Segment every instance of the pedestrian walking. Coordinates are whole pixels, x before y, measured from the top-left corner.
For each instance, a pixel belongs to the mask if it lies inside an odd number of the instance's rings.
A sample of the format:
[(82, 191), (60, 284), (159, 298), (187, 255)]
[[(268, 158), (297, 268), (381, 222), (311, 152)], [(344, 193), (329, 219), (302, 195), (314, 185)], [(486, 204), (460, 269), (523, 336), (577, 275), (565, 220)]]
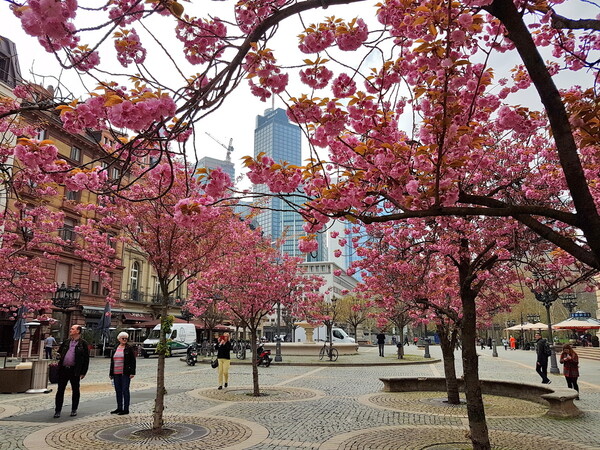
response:
[(482, 338), (477, 339), (479, 340), (480, 348), (481, 350), (485, 350), (485, 340)]
[(517, 340), (516, 339), (512, 334), (509, 339), (510, 346), (511, 350), (516, 350), (516, 344)]
[(506, 338), (502, 338), (502, 343), (505, 349), (506, 352), (508, 350), (509, 342)]
[(420, 339), (416, 336), (413, 338), (413, 342), (416, 347), (418, 344), (418, 340)]
[(535, 333), (536, 344), (535, 348), (537, 357), (536, 362), (536, 371), (542, 379), (542, 384), (550, 384), (551, 380), (547, 376), (547, 372), (548, 358), (551, 353), (550, 345), (548, 343), (546, 339), (542, 338), (540, 333)]
[(409, 344), (408, 336), (405, 336), (404, 339), (404, 343), (407, 347)]
[(112, 352), (109, 372), (109, 376), (113, 383), (116, 395), (117, 407), (111, 414), (125, 415), (129, 414), (130, 396), (130, 383), (136, 373), (136, 357), (134, 348), (128, 344), (129, 336), (127, 332), (122, 332), (117, 335), (118, 347)]
[(55, 411), (54, 418), (59, 418), (61, 414), (64, 398), (64, 394), (67, 384), (71, 383), (72, 394), (71, 417), (76, 416), (80, 398), (80, 381), (84, 378), (87, 373), (89, 365), (89, 351), (87, 342), (81, 338), (82, 328), (80, 325), (73, 325), (69, 331), (69, 338), (62, 343), (58, 351), (59, 356), (58, 371), (58, 385), (55, 400)]
[(230, 353), (232, 349), (231, 341), (230, 343), (229, 338), (229, 333), (225, 333), (218, 341), (216, 345), (218, 365), (218, 380), (219, 384), (218, 389), (223, 389), (223, 385), (226, 389), (228, 387), (228, 383), (230, 362)]
[(563, 373), (565, 377), (567, 384), (568, 388), (575, 389), (578, 394), (577, 399), (579, 399), (579, 389), (577, 381), (579, 376), (578, 357), (577, 353), (573, 349), (570, 344), (565, 344), (560, 358), (560, 363), (564, 365)]
[(376, 335), (378, 345), (379, 349), (379, 356), (384, 358), (385, 333), (381, 332), (380, 333)]
[(57, 343), (54, 337), (49, 334), (48, 334), (44, 340), (44, 344), (45, 358), (48, 359), (52, 359), (52, 355), (53, 347), (57, 345)]
[(491, 351), (492, 347), (493, 341), (491, 337), (488, 337), (487, 341), (488, 345), (488, 347)]

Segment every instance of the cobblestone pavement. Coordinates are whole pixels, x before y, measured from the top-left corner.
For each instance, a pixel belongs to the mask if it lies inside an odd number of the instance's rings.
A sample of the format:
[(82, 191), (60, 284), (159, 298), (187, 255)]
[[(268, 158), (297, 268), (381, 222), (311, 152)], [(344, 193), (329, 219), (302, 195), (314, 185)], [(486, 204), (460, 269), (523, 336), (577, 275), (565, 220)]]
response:
[[(432, 361), (425, 364), (414, 364), (424, 353), (412, 345), (405, 350), (413, 356), (410, 364), (399, 364), (390, 345), (386, 358), (380, 358), (376, 347), (361, 347), (358, 355), (319, 365), (315, 357), (283, 357), (283, 364), (274, 363), (268, 368), (259, 368), (261, 397), (252, 397), (252, 375), (250, 365), (233, 360), (228, 389), (217, 390), (217, 372), (206, 363), (190, 367), (176, 358), (167, 359), (165, 427), (172, 433), (157, 440), (138, 432), (150, 425), (155, 393), (156, 358), (138, 360), (138, 373), (132, 384), (132, 402), (129, 416), (111, 416), (109, 412), (116, 404), (108, 378), (109, 359), (95, 358), (91, 360), (90, 371), (82, 383), (82, 393), (78, 416), (52, 419), (54, 394), (0, 394), (0, 449), (122, 449), (129, 448), (224, 449), (461, 449), (470, 448), (467, 432), (466, 406), (445, 406), (442, 393), (383, 393), (380, 377), (406, 376), (443, 377), (440, 348), (431, 346)], [(526, 401), (489, 396), (484, 397), (493, 449), (600, 449), (600, 362), (581, 359), (580, 400), (576, 404), (585, 413), (577, 419), (560, 420), (543, 417), (544, 407)], [(496, 358), (490, 350), (480, 350), (480, 378), (538, 384), (540, 380), (534, 369), (534, 352), (499, 350)], [(566, 386), (563, 375), (551, 375), (551, 381), (559, 386)], [(69, 412), (70, 394), (67, 390), (63, 412)], [(460, 354), (456, 353), (457, 374), (462, 374)]]

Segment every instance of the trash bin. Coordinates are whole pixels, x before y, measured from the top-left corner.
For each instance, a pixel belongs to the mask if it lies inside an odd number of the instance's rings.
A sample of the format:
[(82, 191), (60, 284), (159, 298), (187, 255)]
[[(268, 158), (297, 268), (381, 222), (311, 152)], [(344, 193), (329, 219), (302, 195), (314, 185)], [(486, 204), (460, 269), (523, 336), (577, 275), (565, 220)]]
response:
[(47, 393), (52, 391), (47, 388), (48, 382), (48, 378), (49, 366), (50, 360), (44, 359), (40, 359), (38, 360), (32, 360), (32, 375), (31, 388), (25, 392), (28, 393)]

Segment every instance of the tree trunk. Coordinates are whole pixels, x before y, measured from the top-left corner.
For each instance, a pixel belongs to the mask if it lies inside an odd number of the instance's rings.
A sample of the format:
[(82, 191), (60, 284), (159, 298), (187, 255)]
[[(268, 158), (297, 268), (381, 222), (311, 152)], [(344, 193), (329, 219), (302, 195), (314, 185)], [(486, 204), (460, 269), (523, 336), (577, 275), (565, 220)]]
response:
[(404, 353), (404, 340), (403, 327), (399, 327), (399, 339), (397, 343), (397, 347), (398, 351), (397, 350), (398, 355), (398, 359), (403, 359)]
[(257, 397), (260, 396), (259, 380), (258, 373), (257, 337), (257, 328), (250, 328), (251, 349), (252, 355), (252, 367), (253, 389), (253, 396)]
[(165, 385), (165, 353), (164, 349), (166, 349), (166, 332), (165, 321), (168, 315), (167, 297), (166, 296), (161, 313), (161, 326), (159, 343), (157, 347), (158, 358), (157, 371), (157, 383), (155, 403), (153, 414), (153, 419), (152, 432), (157, 434), (162, 431), (164, 424), (163, 414), (164, 410), (164, 397), (166, 392)]
[(455, 359), (454, 354), (455, 339), (452, 338), (457, 334), (454, 332), (450, 335), (449, 329), (438, 323), (437, 327), (437, 331), (440, 338), (440, 345), (443, 356), (444, 370), (446, 381), (448, 403), (453, 404), (460, 404), (460, 399), (459, 394), (458, 383), (456, 375)]
[(475, 295), (471, 290), (461, 288), (461, 299), (463, 311), (462, 332), (462, 350), (463, 366), (469, 426), (470, 430), (470, 436), (474, 450), (487, 450), (491, 449), (482, 396), (481, 388), (478, 373), (478, 358), (476, 350), (476, 318)]

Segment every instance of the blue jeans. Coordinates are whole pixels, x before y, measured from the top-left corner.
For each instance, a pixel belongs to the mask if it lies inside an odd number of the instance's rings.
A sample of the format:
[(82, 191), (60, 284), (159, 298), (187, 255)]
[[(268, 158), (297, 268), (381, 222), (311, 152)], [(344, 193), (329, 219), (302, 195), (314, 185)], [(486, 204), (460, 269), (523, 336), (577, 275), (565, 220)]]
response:
[(128, 411), (130, 402), (130, 375), (116, 374), (113, 377), (117, 403), (117, 409), (124, 411)]

